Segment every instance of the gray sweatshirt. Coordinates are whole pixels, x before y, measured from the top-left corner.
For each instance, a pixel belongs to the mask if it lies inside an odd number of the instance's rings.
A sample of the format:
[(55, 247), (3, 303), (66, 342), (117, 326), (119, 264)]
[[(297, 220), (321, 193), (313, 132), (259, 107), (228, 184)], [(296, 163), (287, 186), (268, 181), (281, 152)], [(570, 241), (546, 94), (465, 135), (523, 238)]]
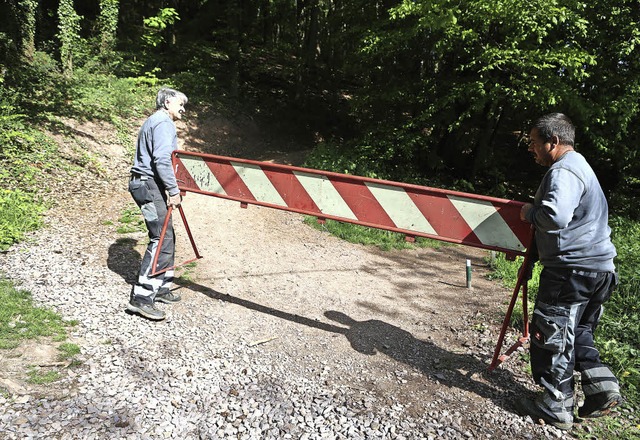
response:
[(606, 272), (615, 270), (613, 260), (616, 255), (616, 250), (610, 239), (610, 229), (608, 225), (608, 205), (595, 173), (582, 155), (574, 151), (569, 151), (551, 166), (545, 175), (535, 195), (534, 206), (527, 214), (527, 220), (536, 227), (536, 241), (540, 262), (546, 267), (564, 267), (596, 272)]
[(177, 149), (177, 134), (175, 124), (167, 113), (162, 110), (158, 110), (147, 119), (139, 131), (134, 163), (130, 172), (153, 178), (167, 190), (170, 196), (178, 195), (179, 191), (172, 165), (171, 156), (172, 152)]

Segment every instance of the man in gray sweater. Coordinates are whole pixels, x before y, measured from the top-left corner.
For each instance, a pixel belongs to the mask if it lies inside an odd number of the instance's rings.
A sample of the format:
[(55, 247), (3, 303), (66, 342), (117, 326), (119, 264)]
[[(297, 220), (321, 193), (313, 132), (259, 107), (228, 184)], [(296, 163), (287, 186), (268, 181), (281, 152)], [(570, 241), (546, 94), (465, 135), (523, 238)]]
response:
[[(169, 206), (178, 207), (181, 202), (181, 197), (172, 165), (172, 152), (177, 149), (177, 134), (174, 121), (182, 118), (187, 98), (182, 92), (163, 87), (157, 94), (156, 103), (156, 110), (144, 123), (139, 132), (136, 151), (129, 184), (129, 190), (134, 200), (141, 210), (148, 230), (149, 242), (141, 263), (138, 279), (132, 290), (127, 310), (153, 320), (161, 320), (165, 318), (165, 312), (155, 307), (155, 302), (174, 303), (180, 301), (180, 296), (170, 290), (175, 273), (171, 268), (155, 276), (151, 276), (155, 269), (159, 271), (174, 267), (175, 244), (173, 226), (170, 220), (161, 248), (158, 249), (159, 240)], [(158, 252), (157, 268), (152, 268), (152, 262)]]
[(553, 113), (539, 118), (531, 129), (529, 149), (538, 164), (549, 167), (535, 195), (534, 203), (524, 205), (521, 211), (521, 219), (535, 226), (535, 243), (539, 260), (543, 267), (532, 319), (530, 352), (532, 372), (535, 382), (543, 387), (543, 393), (535, 400), (525, 399), (516, 402), (517, 412), (566, 430), (572, 428), (574, 404), (574, 370), (580, 372), (585, 404), (577, 410), (580, 417), (598, 417), (608, 414), (611, 408), (622, 402), (618, 382), (611, 370), (601, 363), (598, 351), (594, 347), (593, 333), (603, 312), (602, 305), (609, 299), (618, 282), (613, 260), (617, 253), (610, 239), (607, 202), (595, 174), (583, 156), (574, 150), (575, 127), (566, 115)]

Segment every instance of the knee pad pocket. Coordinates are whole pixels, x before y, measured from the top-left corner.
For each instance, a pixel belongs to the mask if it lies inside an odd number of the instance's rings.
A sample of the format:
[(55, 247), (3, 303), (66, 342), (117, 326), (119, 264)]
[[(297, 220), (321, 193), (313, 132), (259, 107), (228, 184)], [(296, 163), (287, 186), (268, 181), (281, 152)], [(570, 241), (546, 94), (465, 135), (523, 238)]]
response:
[(534, 311), (531, 324), (532, 328), (532, 333), (531, 342), (540, 348), (555, 353), (560, 353), (564, 352), (566, 346), (568, 327), (570, 319), (570, 309), (565, 307), (551, 305), (543, 303), (538, 303)]

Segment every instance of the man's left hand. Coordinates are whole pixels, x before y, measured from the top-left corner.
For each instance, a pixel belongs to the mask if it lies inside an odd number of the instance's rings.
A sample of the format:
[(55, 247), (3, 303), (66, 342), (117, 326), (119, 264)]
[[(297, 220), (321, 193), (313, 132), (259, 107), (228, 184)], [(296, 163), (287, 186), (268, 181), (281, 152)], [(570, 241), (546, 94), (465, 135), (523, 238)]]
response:
[(172, 207), (176, 208), (180, 206), (181, 204), (182, 198), (181, 194), (177, 194), (173, 196), (169, 196), (167, 203), (168, 207)]
[(533, 207), (534, 206), (530, 203), (527, 203), (523, 206), (522, 207), (520, 213), (520, 219), (523, 221), (529, 221), (526, 219), (526, 215)]

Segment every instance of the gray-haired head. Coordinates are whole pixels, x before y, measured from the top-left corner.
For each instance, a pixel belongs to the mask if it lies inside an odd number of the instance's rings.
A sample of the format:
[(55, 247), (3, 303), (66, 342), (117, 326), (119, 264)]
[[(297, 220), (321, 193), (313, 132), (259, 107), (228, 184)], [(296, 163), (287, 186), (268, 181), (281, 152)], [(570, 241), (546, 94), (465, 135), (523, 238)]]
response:
[(157, 110), (165, 108), (165, 104), (167, 99), (173, 98), (175, 97), (180, 98), (185, 105), (188, 101), (187, 96), (183, 93), (179, 91), (169, 88), (161, 88), (158, 92), (156, 100), (156, 108)]
[(560, 144), (565, 145), (574, 146), (575, 134), (575, 128), (571, 120), (565, 115), (561, 113), (550, 113), (539, 118), (534, 124), (533, 128), (536, 129), (539, 135), (545, 143), (546, 142), (550, 141), (553, 136), (557, 136)]

